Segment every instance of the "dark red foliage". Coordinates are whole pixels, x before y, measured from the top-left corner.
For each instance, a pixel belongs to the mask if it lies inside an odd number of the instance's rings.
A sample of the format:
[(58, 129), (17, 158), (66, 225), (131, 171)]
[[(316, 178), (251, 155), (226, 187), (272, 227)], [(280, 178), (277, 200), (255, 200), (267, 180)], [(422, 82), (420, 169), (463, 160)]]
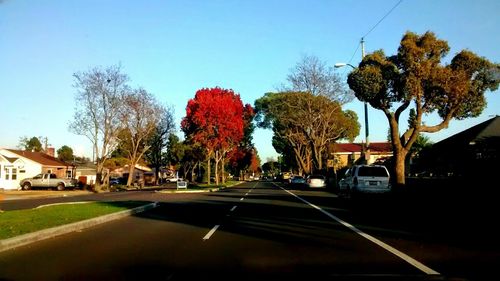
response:
[(207, 150), (212, 151), (219, 149), (228, 149), (238, 144), (242, 139), (244, 135), (245, 115), (253, 113), (253, 108), (251, 111), (244, 107), (239, 95), (234, 93), (233, 90), (229, 90), (216, 87), (217, 88), (204, 88), (197, 91), (194, 98), (189, 100), (186, 110), (186, 114), (181, 123), (181, 127), (187, 137), (194, 141), (203, 145)]

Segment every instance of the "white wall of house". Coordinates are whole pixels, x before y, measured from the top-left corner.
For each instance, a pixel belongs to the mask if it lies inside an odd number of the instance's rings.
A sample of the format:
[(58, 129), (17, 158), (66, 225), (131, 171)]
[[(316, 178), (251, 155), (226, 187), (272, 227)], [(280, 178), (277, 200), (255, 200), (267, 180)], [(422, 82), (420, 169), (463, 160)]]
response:
[(23, 179), (34, 176), (42, 172), (42, 165), (33, 161), (23, 157), (4, 149), (0, 149), (0, 154), (10, 158), (19, 158), (12, 163), (0, 155), (0, 189), (9, 190), (14, 190), (19, 188), (19, 184)]

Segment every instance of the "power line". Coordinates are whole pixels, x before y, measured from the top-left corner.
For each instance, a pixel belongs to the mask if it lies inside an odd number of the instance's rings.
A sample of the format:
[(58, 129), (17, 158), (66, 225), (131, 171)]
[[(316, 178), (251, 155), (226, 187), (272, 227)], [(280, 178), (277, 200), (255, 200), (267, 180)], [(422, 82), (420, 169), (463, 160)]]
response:
[(392, 11), (404, 0), (400, 0), (377, 22), (363, 37), (362, 35), (362, 39), (364, 38), (372, 32), (387, 16), (392, 13)]
[[(387, 16), (393, 12), (393, 10), (403, 2), (403, 0), (400, 0), (374, 25), (362, 38), (361, 36), (361, 41), (363, 41), (365, 37), (369, 35)], [(357, 44), (357, 47), (350, 59), (349, 58), (348, 64), (350, 64), (357, 53), (361, 44)], [(347, 69), (346, 69), (343, 74), (344, 76), (347, 71)]]

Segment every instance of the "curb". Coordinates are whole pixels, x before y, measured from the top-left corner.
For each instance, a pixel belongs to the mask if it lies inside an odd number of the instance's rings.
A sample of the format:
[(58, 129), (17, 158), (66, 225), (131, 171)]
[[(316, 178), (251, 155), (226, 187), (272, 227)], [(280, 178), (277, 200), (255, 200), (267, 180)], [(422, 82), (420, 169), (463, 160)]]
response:
[(0, 240), (0, 252), (29, 244), (50, 238), (90, 227), (128, 216), (143, 212), (147, 210), (152, 209), (158, 206), (158, 202), (154, 202), (146, 205), (102, 216), (81, 221), (59, 226), (25, 234), (2, 240)]

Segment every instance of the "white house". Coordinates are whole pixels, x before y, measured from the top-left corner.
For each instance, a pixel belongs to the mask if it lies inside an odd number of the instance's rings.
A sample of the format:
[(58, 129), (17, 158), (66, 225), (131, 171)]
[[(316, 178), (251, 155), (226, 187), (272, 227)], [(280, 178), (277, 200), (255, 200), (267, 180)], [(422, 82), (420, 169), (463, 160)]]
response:
[(47, 154), (40, 152), (35, 152), (0, 148), (0, 189), (9, 190), (18, 189), (20, 181), (26, 178), (32, 177), (41, 173), (53, 173), (62, 178), (66, 177), (69, 178), (73, 177), (74, 168), (71, 164), (67, 163)]

